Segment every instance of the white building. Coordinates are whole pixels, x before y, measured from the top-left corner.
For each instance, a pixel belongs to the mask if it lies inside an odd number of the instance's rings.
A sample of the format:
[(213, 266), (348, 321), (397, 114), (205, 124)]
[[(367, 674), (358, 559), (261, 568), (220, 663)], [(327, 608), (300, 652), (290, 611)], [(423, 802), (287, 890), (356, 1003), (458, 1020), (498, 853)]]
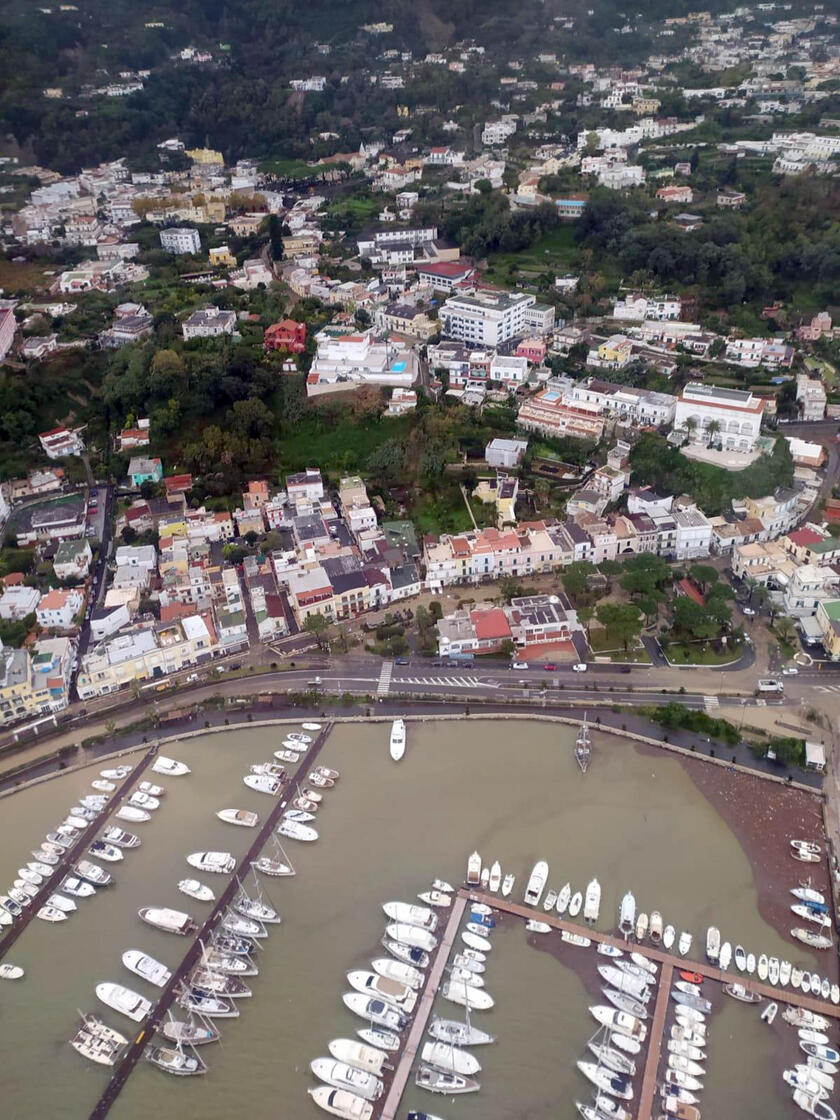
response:
[(74, 618), (80, 611), (84, 601), (81, 591), (75, 588), (67, 589), (53, 589), (42, 597), (36, 610), (36, 619), (41, 628), (48, 629), (68, 630), (73, 624)]
[(621, 320), (641, 321), (648, 320), (665, 321), (679, 319), (681, 312), (681, 299), (675, 296), (647, 297), (640, 293), (628, 293), (624, 299), (616, 300), (612, 312), (612, 317)]
[(443, 334), (474, 346), (498, 347), (502, 343), (526, 333), (526, 310), (536, 303), (535, 296), (523, 293), (488, 291), (480, 290), (471, 295), (458, 295), (450, 297), (440, 308), (440, 317)]
[(517, 115), (504, 115), (500, 120), (493, 122), (487, 122), (484, 126), (481, 137), (482, 144), (486, 146), (502, 145), (517, 129), (518, 119)]
[(506, 439), (498, 437), (490, 441), (485, 447), (485, 459), (488, 465), (493, 467), (510, 469), (518, 466), (524, 456), (527, 449), (527, 440), (519, 439)]
[(233, 334), (236, 327), (236, 315), (234, 311), (212, 308), (207, 308), (193, 311), (182, 325), (182, 333), (185, 340), (207, 337), (215, 337), (224, 334)]
[(177, 255), (196, 254), (200, 252), (201, 246), (198, 230), (191, 227), (174, 227), (161, 230), (160, 235), (161, 247), (167, 251)]
[(371, 331), (349, 334), (327, 326), (315, 336), (318, 346), (307, 380), (307, 395), (351, 389), (367, 384), (410, 388), (416, 379), (417, 369), (416, 356), (410, 348), (387, 341), (375, 341)]
[(712, 524), (702, 511), (693, 505), (688, 506), (673, 506), (670, 515), (676, 525), (675, 554), (676, 559), (690, 559), (708, 556), (710, 551), (712, 532)]
[(41, 595), (36, 589), (22, 584), (18, 584), (5, 590), (0, 598), (0, 619), (8, 621), (20, 621), (36, 610)]
[(759, 437), (764, 401), (750, 392), (692, 382), (688, 382), (677, 401), (674, 422), (675, 429), (685, 431), (692, 441), (707, 444), (711, 442), (720, 443), (725, 449), (746, 452), (752, 451)]
[(796, 380), (796, 397), (803, 421), (816, 421), (821, 420), (825, 417), (827, 399), (824, 383), (818, 378), (812, 378), (805, 374), (798, 374)]

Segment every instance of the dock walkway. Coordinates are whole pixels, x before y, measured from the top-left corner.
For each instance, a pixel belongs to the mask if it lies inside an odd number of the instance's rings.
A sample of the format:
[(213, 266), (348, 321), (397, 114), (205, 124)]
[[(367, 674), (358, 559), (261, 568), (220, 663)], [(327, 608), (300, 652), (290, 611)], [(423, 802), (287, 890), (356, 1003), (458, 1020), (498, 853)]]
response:
[(405, 1046), (400, 1057), (381, 1115), (381, 1120), (394, 1120), (407, 1084), (411, 1069), (420, 1046), (426, 1027), (460, 923), (467, 905), (468, 896), (462, 892), (454, 901), (452, 910), (416, 1010)]
[(140, 761), (115, 791), (102, 811), (84, 830), (76, 842), (66, 851), (29, 905), (0, 938), (0, 961), (9, 951), (50, 896), (58, 890), (61, 883), (78, 859), (86, 855), (89, 846), (109, 818), (119, 807), (157, 754), (157, 745), (147, 751)]
[(251, 865), (272, 835), (275, 826), (290, 798), (296, 795), (297, 787), (307, 776), (326, 740), (333, 725), (329, 722), (319, 734), (304, 756), (294, 775), (287, 779), (283, 793), (276, 801), (253, 842), (242, 858), (226, 887), (190, 946), (180, 964), (173, 972), (152, 1012), (116, 1067), (109, 1083), (90, 1115), (90, 1120), (99, 1120), (107, 1115), (155, 1032), (185, 984), (186, 978), (198, 963), (202, 950), (202, 944), (206, 944), (232, 901)]
[(557, 929), (584, 935), (594, 942), (606, 943), (627, 951), (635, 951), (663, 966), (669, 964), (673, 969), (699, 972), (707, 979), (725, 984), (736, 983), (764, 998), (802, 1007), (835, 1020), (840, 1020), (840, 1007), (788, 987), (774, 986), (761, 982), (749, 975), (724, 972), (707, 962), (699, 962), (673, 955), (651, 945), (627, 940), (620, 936), (603, 933), (588, 926), (581, 926), (540, 909), (536, 909), (479, 891), (461, 889), (458, 896), (487, 904), (496, 910), (524, 918), (540, 920)]
[(669, 1004), (669, 999), (674, 968), (670, 963), (664, 963), (659, 978), (659, 986), (648, 1041), (648, 1048), (637, 1114), (638, 1120), (651, 1120), (653, 1106), (657, 1085), (657, 1075), (661, 1056), (663, 1032)]

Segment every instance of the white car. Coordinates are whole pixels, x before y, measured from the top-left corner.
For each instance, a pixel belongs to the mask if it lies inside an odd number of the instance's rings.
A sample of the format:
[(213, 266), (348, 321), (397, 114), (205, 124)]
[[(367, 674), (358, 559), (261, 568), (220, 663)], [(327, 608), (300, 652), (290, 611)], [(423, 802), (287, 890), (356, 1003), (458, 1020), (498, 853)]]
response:
[(791, 666), (782, 669), (782, 675), (798, 675), (798, 668)]
[(510, 666), (514, 670), (527, 670), (529, 667), (528, 663), (524, 662), (515, 662)]
[(572, 668), (574, 672), (586, 672), (588, 668), (587, 663), (578, 663), (573, 664)]
[(747, 606), (743, 606), (742, 609), (742, 613), (746, 616), (753, 616), (757, 613), (754, 609)]

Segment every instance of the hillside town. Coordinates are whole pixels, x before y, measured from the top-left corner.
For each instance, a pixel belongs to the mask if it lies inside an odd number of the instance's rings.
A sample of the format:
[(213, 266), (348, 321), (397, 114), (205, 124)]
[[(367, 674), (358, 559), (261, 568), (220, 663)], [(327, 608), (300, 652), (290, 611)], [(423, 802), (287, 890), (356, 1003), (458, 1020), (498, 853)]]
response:
[[(838, 78), (837, 17), (821, 4), (804, 17), (773, 3), (664, 19), (657, 33), (662, 49), (634, 68), (565, 62), (557, 52), (502, 62), (468, 41), (422, 57), (376, 46), (390, 25), (369, 26), (370, 85), (398, 92), (430, 71), (498, 78), (493, 117), (464, 120), (452, 106), (440, 143), (423, 142), (423, 106), (401, 114), (405, 126), (320, 158), (289, 177), (250, 157), (228, 164), (220, 151), (166, 138), (143, 169), (124, 157), (66, 175), (7, 156), (0, 163), (4, 192), (19, 199), (2, 213), (5, 291), (0, 310), (0, 356), (14, 376), (41, 378), (93, 358), (124, 377), (138, 354), (165, 383), (164, 406), (139, 416), (116, 394), (109, 428), (71, 393), (29, 445), (25, 473), (2, 478), (0, 509), (8, 548), (28, 560), (5, 571), (0, 606), (3, 634), (0, 719), (13, 724), (95, 697), (276, 643), (458, 588), (555, 576), (542, 593), (516, 596), (508, 607), (462, 609), (437, 621), (438, 655), (481, 654), (566, 643), (575, 659), (589, 656), (588, 631), (561, 590), (570, 565), (597, 569), (648, 554), (681, 570), (702, 560), (718, 561), (737, 589), (761, 587), (774, 613), (794, 620), (804, 647), (840, 659), (840, 550), (833, 436), (838, 418), (836, 306), (805, 306), (798, 293), (748, 313), (741, 283), (728, 271), (732, 307), (722, 310), (701, 282), (659, 284), (654, 266), (614, 272), (575, 251), (576, 271), (563, 271), (563, 252), (589, 223), (609, 221), (611, 197), (633, 199), (656, 238), (685, 245), (758, 207), (765, 181), (835, 182), (840, 162), (840, 116), (820, 113)], [(241, 485), (209, 493), (197, 461), (175, 437), (184, 416), (179, 379), (207, 354), (228, 362), (234, 354), (268, 378), (242, 405), (272, 400), (273, 384), (302, 384), (301, 408), (375, 406), (382, 423), (412, 424), (431, 409), (457, 409), (500, 434), (446, 456), (462, 530), (412, 520), (417, 495), (391, 500), (398, 477), (383, 485), (353, 459), (345, 471), (305, 454), (294, 471), (240, 469)], [(647, 482), (634, 459), (645, 439), (728, 482), (721, 501)], [(536, 222), (545, 263), (476, 232), (499, 197), (508, 231)], [(138, 71), (79, 97), (131, 97), (155, 76)], [(170, 59), (173, 66), (214, 66), (214, 53), (191, 46)], [(290, 86), (299, 96), (318, 96), (334, 79), (302, 74)], [(722, 111), (738, 112), (738, 136), (713, 140)], [(273, 423), (270, 410), (245, 421), (242, 438), (253, 439)], [(749, 471), (770, 480), (763, 492), (738, 492)], [(572, 108), (579, 128), (559, 135), (556, 124)], [(77, 94), (55, 86), (43, 95), (59, 101)], [(41, 278), (14, 281), (36, 261)], [(778, 482), (762, 465), (782, 463)], [(689, 71), (703, 84), (679, 83)]]

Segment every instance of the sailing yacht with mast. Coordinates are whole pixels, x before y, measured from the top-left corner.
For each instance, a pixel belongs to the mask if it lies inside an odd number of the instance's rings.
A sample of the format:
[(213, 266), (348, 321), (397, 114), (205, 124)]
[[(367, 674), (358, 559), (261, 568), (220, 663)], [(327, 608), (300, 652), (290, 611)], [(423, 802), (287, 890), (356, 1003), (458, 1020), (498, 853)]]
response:
[(575, 757), (578, 765), (582, 773), (586, 773), (588, 768), (591, 754), (591, 741), (589, 736), (588, 723), (587, 718), (589, 713), (585, 713), (584, 720), (577, 737), (575, 747)]

